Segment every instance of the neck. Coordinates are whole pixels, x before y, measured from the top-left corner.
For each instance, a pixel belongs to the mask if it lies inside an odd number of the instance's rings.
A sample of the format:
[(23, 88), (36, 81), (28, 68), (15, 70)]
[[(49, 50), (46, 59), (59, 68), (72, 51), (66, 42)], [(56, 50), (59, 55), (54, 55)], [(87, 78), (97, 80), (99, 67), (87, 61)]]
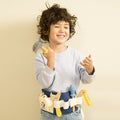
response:
[(52, 48), (53, 49), (55, 53), (57, 53), (64, 52), (67, 48), (68, 47), (64, 44), (60, 45), (55, 45), (50, 43), (49, 45), (51, 49)]

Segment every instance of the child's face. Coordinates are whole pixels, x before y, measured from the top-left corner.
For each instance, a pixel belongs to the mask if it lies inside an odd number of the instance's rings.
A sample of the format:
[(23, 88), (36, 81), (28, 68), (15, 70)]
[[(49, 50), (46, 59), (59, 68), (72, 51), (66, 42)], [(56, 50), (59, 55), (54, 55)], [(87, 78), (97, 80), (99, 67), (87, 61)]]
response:
[(50, 28), (49, 41), (50, 42), (54, 42), (56, 44), (63, 44), (68, 40), (70, 32), (70, 26), (68, 22), (63, 21), (59, 21), (55, 24), (51, 24)]

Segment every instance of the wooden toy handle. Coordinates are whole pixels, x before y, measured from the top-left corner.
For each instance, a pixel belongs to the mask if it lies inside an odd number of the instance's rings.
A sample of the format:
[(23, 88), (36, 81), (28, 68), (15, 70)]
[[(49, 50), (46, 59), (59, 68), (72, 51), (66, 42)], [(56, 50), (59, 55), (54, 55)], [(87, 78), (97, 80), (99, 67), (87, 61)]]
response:
[(42, 45), (41, 49), (42, 49), (44, 54), (48, 53), (48, 49), (43, 47)]
[[(82, 97), (83, 99), (83, 101), (86, 107), (87, 107), (91, 105), (92, 105), (92, 101), (90, 99), (87, 91), (83, 89), (82, 89), (79, 93), (77, 97)], [(76, 105), (76, 107), (79, 107), (79, 105)]]
[[(75, 110), (75, 106), (73, 106), (72, 109), (73, 113)], [(72, 98), (74, 98), (73, 96)]]
[[(58, 91), (56, 95), (54, 95), (51, 93), (50, 95), (51, 99), (56, 100), (54, 101), (59, 101), (61, 95), (62, 94)], [(60, 108), (56, 108), (56, 115), (59, 117), (63, 116), (62, 115), (61, 109)]]

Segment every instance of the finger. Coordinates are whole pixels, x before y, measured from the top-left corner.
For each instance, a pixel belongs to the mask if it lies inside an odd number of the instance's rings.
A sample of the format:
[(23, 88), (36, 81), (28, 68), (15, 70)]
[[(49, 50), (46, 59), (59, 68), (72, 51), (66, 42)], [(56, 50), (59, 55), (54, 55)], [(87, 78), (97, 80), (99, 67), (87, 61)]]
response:
[(86, 63), (90, 64), (90, 61), (88, 59), (84, 59), (83, 63), (85, 64)]
[(83, 64), (87, 67), (91, 65), (88, 63)]
[(47, 49), (50, 50), (52, 49), (48, 46)]
[(87, 57), (86, 56), (87, 61), (91, 62), (93, 60), (91, 58)]
[(84, 64), (86, 61), (86, 59), (84, 59), (83, 62)]
[(42, 46), (41, 49), (44, 51), (46, 51), (46, 48)]
[(80, 64), (84, 67), (85, 67), (85, 63), (84, 65), (81, 61)]
[(44, 53), (43, 51), (43, 55), (46, 59), (47, 57), (47, 53)]
[(42, 46), (41, 49), (43, 50), (43, 54), (47, 54), (48, 53), (48, 49)]
[(43, 53), (44, 57), (48, 58), (47, 57), (47, 55)]
[(88, 57), (91, 58), (91, 54), (90, 53)]

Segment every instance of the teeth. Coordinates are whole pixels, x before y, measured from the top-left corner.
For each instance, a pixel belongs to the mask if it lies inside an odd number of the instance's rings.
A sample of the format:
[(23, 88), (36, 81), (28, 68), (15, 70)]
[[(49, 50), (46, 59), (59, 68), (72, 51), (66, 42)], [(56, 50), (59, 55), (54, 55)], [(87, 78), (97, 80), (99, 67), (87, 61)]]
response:
[(65, 37), (65, 35), (64, 35), (58, 35), (56, 36)]
[(64, 38), (66, 36), (56, 36), (59, 38)]

